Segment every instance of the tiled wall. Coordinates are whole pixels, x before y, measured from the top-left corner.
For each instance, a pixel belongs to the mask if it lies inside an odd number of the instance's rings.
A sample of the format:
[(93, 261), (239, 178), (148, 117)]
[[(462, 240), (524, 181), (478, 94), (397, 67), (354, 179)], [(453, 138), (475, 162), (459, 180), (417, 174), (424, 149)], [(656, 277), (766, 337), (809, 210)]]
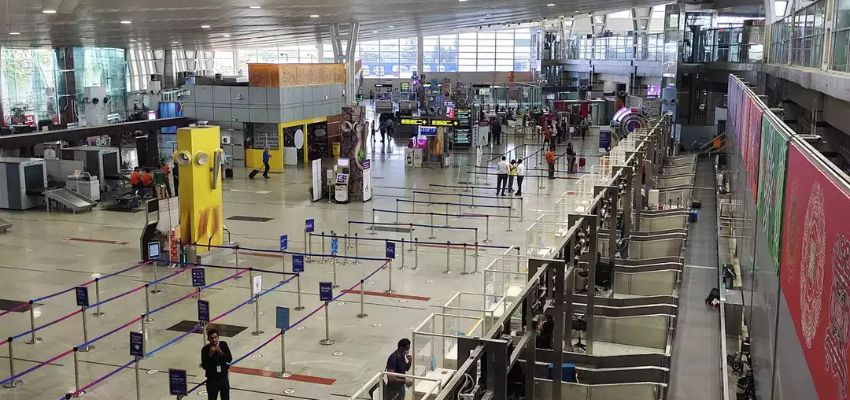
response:
[(321, 85), (275, 88), (238, 86), (217, 86), (195, 85), (188, 87), (188, 92), (182, 98), (184, 116), (201, 120), (227, 122), (282, 123), (307, 119), (319, 118), (340, 113), (341, 108), (345, 102), (343, 94), (344, 84), (332, 84), (330, 85)]

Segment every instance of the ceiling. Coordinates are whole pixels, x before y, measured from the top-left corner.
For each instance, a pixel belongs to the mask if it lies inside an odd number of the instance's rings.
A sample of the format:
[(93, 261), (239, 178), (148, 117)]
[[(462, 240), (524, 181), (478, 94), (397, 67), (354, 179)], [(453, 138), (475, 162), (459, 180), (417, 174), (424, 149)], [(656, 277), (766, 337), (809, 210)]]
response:
[[(493, 0), (177, 0), (0, 0), (0, 43), (12, 47), (54, 47), (73, 46), (132, 47), (144, 45), (157, 49), (174, 47), (176, 43), (189, 48), (217, 48), (252, 45), (312, 43), (329, 37), (328, 24), (360, 22), (360, 40), (402, 36), (430, 35), (497, 25), (524, 23), (595, 11), (615, 11), (666, 2), (662, 0)], [(43, 10), (55, 10), (56, 14), (44, 14)], [(122, 25), (122, 20), (131, 21)]]

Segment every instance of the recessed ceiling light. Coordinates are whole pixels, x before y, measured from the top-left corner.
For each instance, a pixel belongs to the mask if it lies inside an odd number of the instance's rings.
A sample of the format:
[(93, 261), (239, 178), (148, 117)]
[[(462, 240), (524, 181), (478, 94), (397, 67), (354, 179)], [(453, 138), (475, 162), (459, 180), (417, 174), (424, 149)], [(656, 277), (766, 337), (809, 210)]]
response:
[(318, 18), (321, 16), (317, 14), (313, 14), (308, 17), (313, 18)]
[(389, 25), (388, 28), (392, 28), (391, 29), (396, 27), (393, 25)]
[(375, 30), (371, 32), (374, 34), (377, 34), (378, 32), (379, 31)]
[(172, 41), (171, 44), (179, 44), (179, 42), (177, 41)]
[(212, 27), (209, 25), (201, 25), (201, 28), (204, 29), (209, 29)]
[(20, 35), (20, 32), (12, 31), (14, 32), (9, 32), (9, 35)]
[(549, 7), (553, 7), (557, 4), (551, 3), (550, 3), (545, 6)]
[(459, 0), (459, 2), (465, 2), (468, 0)]
[(123, 24), (127, 25), (128, 24), (132, 24), (132, 21), (128, 20), (121, 20), (120, 23)]
[(41, 13), (48, 14), (56, 14), (57, 11), (53, 9), (45, 9), (41, 11), (43, 12)]
[(223, 37), (227, 38), (231, 37), (231, 35), (226, 33), (222, 35)]

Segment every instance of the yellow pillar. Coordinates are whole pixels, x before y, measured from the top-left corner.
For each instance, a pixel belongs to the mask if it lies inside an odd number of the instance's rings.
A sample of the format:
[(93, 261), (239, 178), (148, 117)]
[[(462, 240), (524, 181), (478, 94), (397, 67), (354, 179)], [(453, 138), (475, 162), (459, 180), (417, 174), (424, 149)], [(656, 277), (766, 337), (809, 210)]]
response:
[(179, 190), (180, 230), (183, 243), (196, 244), (198, 254), (206, 252), (206, 245), (221, 245), (223, 241), (222, 178), (223, 172), (220, 161), (223, 154), (220, 144), (220, 130), (218, 126), (196, 127), (180, 128), (177, 133), (177, 150), (174, 161), (179, 164)]

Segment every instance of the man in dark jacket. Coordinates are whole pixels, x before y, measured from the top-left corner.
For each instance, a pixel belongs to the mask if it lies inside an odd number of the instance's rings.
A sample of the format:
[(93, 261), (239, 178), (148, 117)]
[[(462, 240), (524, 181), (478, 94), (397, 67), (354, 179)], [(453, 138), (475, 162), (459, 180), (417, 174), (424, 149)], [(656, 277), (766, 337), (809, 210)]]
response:
[(201, 366), (205, 371), (205, 375), (207, 379), (206, 384), (208, 395), (208, 400), (217, 400), (220, 393), (222, 400), (229, 400), (229, 392), (230, 388), (229, 384), (228, 375), (229, 366), (232, 361), (232, 355), (227, 343), (219, 340), (219, 334), (217, 330), (212, 329), (207, 332), (207, 336), (209, 343), (202, 348), (201, 355)]

